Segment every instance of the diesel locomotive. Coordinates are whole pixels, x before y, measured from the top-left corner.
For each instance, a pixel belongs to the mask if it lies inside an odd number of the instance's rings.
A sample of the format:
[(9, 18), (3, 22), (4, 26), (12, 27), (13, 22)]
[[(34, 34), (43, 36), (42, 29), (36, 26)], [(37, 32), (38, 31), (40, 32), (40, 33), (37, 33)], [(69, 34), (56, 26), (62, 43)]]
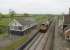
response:
[(45, 23), (43, 23), (40, 25), (39, 32), (44, 33), (46, 33), (49, 27), (49, 22)]

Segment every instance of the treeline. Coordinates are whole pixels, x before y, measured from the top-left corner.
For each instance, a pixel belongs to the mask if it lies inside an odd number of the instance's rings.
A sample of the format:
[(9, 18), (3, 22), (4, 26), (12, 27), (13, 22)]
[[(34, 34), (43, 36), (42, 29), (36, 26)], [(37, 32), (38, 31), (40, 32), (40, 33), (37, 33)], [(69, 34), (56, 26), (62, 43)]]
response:
[(9, 18), (20, 17), (31, 17), (32, 15), (27, 13), (19, 14), (12, 10), (11, 11), (10, 10), (8, 14), (4, 14), (0, 13), (0, 18)]

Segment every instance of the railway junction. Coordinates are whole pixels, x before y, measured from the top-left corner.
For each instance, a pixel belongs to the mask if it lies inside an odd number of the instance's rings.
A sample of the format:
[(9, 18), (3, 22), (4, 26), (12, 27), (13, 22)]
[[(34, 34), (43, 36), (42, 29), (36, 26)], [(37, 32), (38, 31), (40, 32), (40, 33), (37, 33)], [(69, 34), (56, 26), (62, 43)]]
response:
[[(66, 40), (65, 39), (63, 34), (64, 32), (63, 32), (63, 22), (64, 22), (64, 19), (61, 19), (61, 17), (58, 16), (54, 16), (53, 18), (49, 18), (49, 20), (48, 21), (50, 22), (50, 24), (47, 24), (49, 25), (48, 28), (46, 32), (41, 32), (39, 30), (40, 29), (40, 26), (41, 24), (32, 25), (32, 26), (25, 29), (24, 33), (25, 32), (24, 35), (27, 38), (27, 41), (24, 43), (18, 46), (20, 46), (13, 50), (70, 50), (70, 42)], [(14, 41), (21, 37), (16, 35), (9, 36), (9, 35), (6, 37), (6, 40), (8, 40), (10, 41), (13, 40)], [(48, 22), (46, 20), (44, 24)], [(47, 25), (45, 25), (45, 27), (47, 27)], [(0, 44), (2, 43), (2, 42)], [(62, 16), (63, 17), (63, 16)], [(44, 26), (44, 25), (43, 26)], [(42, 28), (43, 28), (43, 27)], [(44, 28), (45, 29), (45, 28)], [(26, 33), (26, 34), (25, 34)], [(29, 34), (30, 33), (30, 34)], [(10, 37), (10, 38), (9, 38)], [(16, 44), (15, 44), (16, 45)], [(2, 45), (1, 46), (2, 46)]]
[(52, 21), (52, 23), (51, 23), (49, 28), (47, 32), (45, 33), (43, 33), (37, 32), (37, 36), (34, 37), (32, 41), (31, 39), (31, 42), (27, 45), (24, 47), (24, 46), (17, 49), (20, 50), (70, 50), (70, 42), (66, 40), (65, 39), (63, 33), (63, 21), (64, 23), (63, 19), (60, 18), (62, 17), (57, 16), (56, 15)]

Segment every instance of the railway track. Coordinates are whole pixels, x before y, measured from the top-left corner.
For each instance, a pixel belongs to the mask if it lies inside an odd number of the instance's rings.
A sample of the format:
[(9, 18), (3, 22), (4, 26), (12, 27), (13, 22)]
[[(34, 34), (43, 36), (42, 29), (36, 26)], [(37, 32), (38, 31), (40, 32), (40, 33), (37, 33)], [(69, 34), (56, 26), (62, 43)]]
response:
[(23, 49), (24, 50), (28, 50), (30, 47), (31, 49), (31, 47), (36, 41), (40, 36), (41, 34), (39, 32), (38, 35), (27, 45), (28, 46)]
[(29, 50), (36, 50), (36, 49), (40, 43), (42, 39), (44, 36), (45, 35), (41, 33), (41, 34), (37, 40), (35, 42), (30, 48), (27, 49)]
[(39, 47), (38, 46), (42, 40), (44, 36), (44, 33), (36, 32), (35, 35), (34, 34), (32, 38), (29, 39), (31, 40), (27, 40), (30, 42), (26, 42), (28, 43), (22, 45), (18, 48), (16, 49), (19, 50), (37, 50), (35, 49)]
[(53, 45), (54, 39), (55, 27), (55, 21), (56, 23), (55, 19), (56, 19), (55, 17), (49, 28), (47, 32), (48, 33), (46, 38), (47, 38), (45, 41), (45, 42), (44, 46), (42, 50), (53, 50)]
[(47, 34), (49, 33), (45, 33), (39, 44), (36, 46), (35, 50), (43, 50), (45, 44), (48, 39), (48, 35)]
[(45, 33), (38, 33), (40, 34), (36, 36), (39, 36), (34, 38), (36, 39), (32, 42), (31, 41), (31, 45), (30, 43), (25, 49), (22, 50), (43, 50), (45, 44), (47, 39), (48, 39), (47, 36), (48, 38), (47, 33), (43, 34)]
[[(55, 18), (51, 24), (48, 30), (47, 33), (45, 33), (44, 37), (41, 39), (40, 43), (35, 47), (35, 50), (48, 50), (48, 48), (45, 48), (46, 46), (49, 47), (50, 50), (52, 50), (52, 48), (53, 46), (52, 45), (53, 45), (54, 33), (55, 32), (55, 20), (56, 18)], [(49, 44), (47, 45), (47, 43)], [(50, 48), (51, 48), (51, 49)]]
[(48, 39), (47, 36), (48, 38), (47, 33), (39, 33), (39, 31), (37, 35), (26, 47), (22, 50), (42, 50), (45, 44), (47, 39)]
[[(53, 41), (53, 38), (54, 38), (53, 36), (54, 36), (54, 32), (55, 32), (55, 24), (54, 23), (55, 23), (55, 21), (53, 21), (53, 23), (51, 25), (47, 33), (44, 34), (41, 33), (40, 37), (35, 41), (35, 43), (33, 43), (33, 45), (28, 49), (27, 50), (47, 50), (48, 49), (52, 50), (52, 45), (53, 45), (52, 43), (53, 43), (52, 41)], [(47, 45), (47, 43), (49, 44)], [(49, 48), (46, 48), (49, 47)], [(46, 47), (46, 46), (48, 46)], [(49, 40), (50, 39), (50, 40)], [(51, 48), (51, 49), (50, 48)]]

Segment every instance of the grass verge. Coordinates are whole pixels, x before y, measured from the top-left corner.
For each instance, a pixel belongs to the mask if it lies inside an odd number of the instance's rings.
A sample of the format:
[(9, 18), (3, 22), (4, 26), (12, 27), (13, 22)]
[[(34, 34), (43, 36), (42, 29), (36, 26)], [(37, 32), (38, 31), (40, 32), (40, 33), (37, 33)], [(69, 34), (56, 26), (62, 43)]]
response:
[(4, 48), (0, 48), (0, 50), (14, 50), (21, 46), (21, 45), (27, 41), (27, 37), (26, 36), (22, 36), (24, 37), (21, 37), (17, 40), (13, 42), (12, 43), (12, 44)]

